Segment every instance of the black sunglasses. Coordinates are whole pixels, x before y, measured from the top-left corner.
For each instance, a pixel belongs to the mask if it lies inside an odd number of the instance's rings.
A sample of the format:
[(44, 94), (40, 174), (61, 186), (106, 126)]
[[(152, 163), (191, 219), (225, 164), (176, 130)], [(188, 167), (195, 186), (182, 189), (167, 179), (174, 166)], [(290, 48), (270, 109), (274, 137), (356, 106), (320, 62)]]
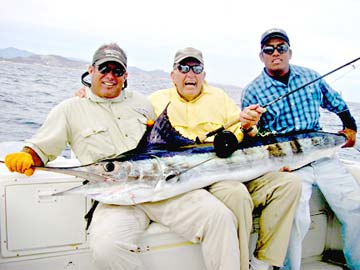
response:
[(203, 72), (204, 68), (202, 65), (192, 65), (194, 66), (187, 65), (183, 65), (179, 64), (177, 67), (177, 68), (180, 72), (186, 74), (184, 73), (188, 73), (191, 69), (195, 74), (199, 74)]
[(277, 45), (276, 47), (271, 45), (267, 45), (262, 48), (262, 52), (269, 55), (272, 55), (277, 49), (278, 53), (283, 54), (289, 51), (289, 46), (285, 44), (279, 44), (281, 45)]
[(118, 65), (114, 66), (110, 66), (108, 63), (104, 63), (97, 66), (98, 69), (100, 73), (104, 74), (108, 74), (108, 73), (112, 72), (114, 76), (119, 77), (123, 76), (126, 71), (122, 66)]

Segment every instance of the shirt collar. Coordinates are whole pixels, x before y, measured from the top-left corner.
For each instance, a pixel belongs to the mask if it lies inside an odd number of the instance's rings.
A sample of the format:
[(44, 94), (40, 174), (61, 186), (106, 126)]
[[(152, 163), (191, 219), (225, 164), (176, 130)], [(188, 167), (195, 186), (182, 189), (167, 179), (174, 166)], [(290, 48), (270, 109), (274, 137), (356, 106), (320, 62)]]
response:
[[(282, 86), (285, 85), (281, 82), (277, 80), (271, 78), (266, 72), (264, 67), (261, 75), (263, 82), (265, 88), (269, 88), (273, 86)], [(290, 75), (288, 81), (288, 86), (290, 83), (290, 81), (294, 79), (294, 77), (300, 76), (299, 75), (299, 73), (294, 69), (292, 65), (289, 65), (289, 69)]]
[(190, 101), (188, 101), (182, 98), (177, 91), (176, 86), (172, 86), (174, 87), (171, 89), (171, 95), (175, 95), (181, 102), (188, 103), (193, 103), (195, 102), (203, 96), (208, 94), (209, 92), (208, 85), (206, 81), (204, 81), (203, 84), (201, 92), (199, 96), (198, 96), (194, 99)]
[(90, 88), (86, 87), (86, 97), (92, 101), (95, 102), (102, 103), (106, 103), (121, 102), (128, 97), (126, 91), (122, 90), (119, 96), (118, 96), (114, 98), (102, 98), (96, 95), (92, 92)]

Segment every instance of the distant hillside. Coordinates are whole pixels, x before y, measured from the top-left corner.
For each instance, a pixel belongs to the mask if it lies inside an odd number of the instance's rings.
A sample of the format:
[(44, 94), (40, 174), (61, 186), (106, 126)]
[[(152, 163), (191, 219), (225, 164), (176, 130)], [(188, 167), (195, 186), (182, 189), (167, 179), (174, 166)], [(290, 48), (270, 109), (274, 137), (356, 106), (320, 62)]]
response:
[(85, 61), (81, 61), (73, 60), (60, 56), (56, 55), (40, 55), (32, 53), (27, 51), (21, 50), (14, 48), (8, 48), (4, 49), (0, 49), (0, 60), (2, 60), (19, 63), (34, 64), (39, 64), (49, 66), (63, 67), (74, 68), (83, 68), (88, 65)]
[[(28, 51), (15, 48), (6, 48), (4, 49), (0, 49), (0, 61), (6, 61), (24, 64), (36, 64), (48, 66), (80, 69), (85, 71), (90, 62), (79, 60), (71, 59), (56, 55), (40, 55)], [(172, 84), (169, 73), (161, 70), (146, 71), (136, 67), (128, 67), (129, 75), (129, 89), (137, 90), (146, 94), (150, 93), (156, 90), (172, 87)], [(236, 86), (220, 84), (221, 83), (210, 83), (215, 86), (224, 89), (238, 103), (240, 98), (241, 88)]]
[(83, 68), (88, 65), (85, 61), (69, 59), (61, 56), (55, 55), (41, 55), (33, 53), (28, 51), (10, 47), (11, 48), (0, 49), (0, 60), (4, 60), (18, 63), (35, 64), (39, 64), (49, 66), (63, 67), (76, 68)]
[(38, 55), (34, 54), (27, 57), (18, 57), (7, 59), (6, 60), (8, 61), (20, 63), (33, 64), (40, 64), (48, 66), (64, 67), (73, 68), (82, 68), (86, 67), (89, 63), (79, 61), (71, 60), (60, 56), (54, 55)]
[(27, 57), (35, 54), (30, 52), (29, 51), (17, 49), (17, 48), (10, 47), (8, 48), (0, 49), (0, 57), (2, 58), (9, 59), (19, 57)]

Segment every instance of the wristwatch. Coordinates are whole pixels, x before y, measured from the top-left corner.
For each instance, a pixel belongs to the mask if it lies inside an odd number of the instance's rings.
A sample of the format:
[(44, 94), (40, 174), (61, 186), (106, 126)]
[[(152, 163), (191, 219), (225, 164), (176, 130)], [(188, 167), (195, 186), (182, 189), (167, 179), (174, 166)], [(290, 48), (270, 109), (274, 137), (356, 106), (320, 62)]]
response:
[(254, 129), (254, 126), (249, 127), (251, 128), (245, 129), (242, 127), (240, 127), (240, 130), (245, 134), (249, 133), (250, 132)]
[(247, 129), (245, 129), (241, 127), (240, 128), (240, 129), (243, 133), (245, 136), (254, 137), (256, 136), (258, 132), (257, 127), (258, 126), (254, 125)]

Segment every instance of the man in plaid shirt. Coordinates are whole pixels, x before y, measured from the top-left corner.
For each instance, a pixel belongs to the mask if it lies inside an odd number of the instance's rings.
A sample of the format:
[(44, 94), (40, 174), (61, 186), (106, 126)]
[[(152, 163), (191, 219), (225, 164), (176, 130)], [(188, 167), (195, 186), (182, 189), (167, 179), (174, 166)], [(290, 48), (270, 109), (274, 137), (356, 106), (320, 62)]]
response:
[[(310, 226), (311, 221), (309, 203), (313, 184), (318, 186), (342, 225), (342, 233), (344, 248), (344, 253), (347, 265), (351, 269), (360, 269), (360, 229), (358, 225), (360, 221), (360, 188), (358, 183), (343, 167), (337, 158), (328, 158), (316, 161), (295, 172), (301, 176), (303, 180), (302, 194), (295, 218), (284, 269), (300, 270), (301, 258), (301, 243)], [(349, 110), (347, 105), (338, 93), (333, 90), (324, 80), (320, 80), (307, 86), (268, 106), (262, 116), (258, 125), (259, 133), (282, 133), (317, 130), (321, 129), (319, 121), (320, 115), (320, 107), (329, 111), (336, 113), (343, 123), (343, 128), (340, 132), (346, 135), (347, 141), (344, 147), (351, 147), (355, 145), (357, 128), (356, 123)], [(260, 75), (256, 78), (244, 89), (241, 102), (243, 110), (241, 117), (246, 118), (251, 118), (251, 113), (246, 110), (249, 105), (254, 104), (266, 105), (275, 99), (286, 94), (319, 77), (318, 73), (310, 69), (289, 64), (292, 55), (289, 38), (285, 30), (274, 28), (266, 31), (261, 38), (261, 51), (258, 55), (265, 66)]]

